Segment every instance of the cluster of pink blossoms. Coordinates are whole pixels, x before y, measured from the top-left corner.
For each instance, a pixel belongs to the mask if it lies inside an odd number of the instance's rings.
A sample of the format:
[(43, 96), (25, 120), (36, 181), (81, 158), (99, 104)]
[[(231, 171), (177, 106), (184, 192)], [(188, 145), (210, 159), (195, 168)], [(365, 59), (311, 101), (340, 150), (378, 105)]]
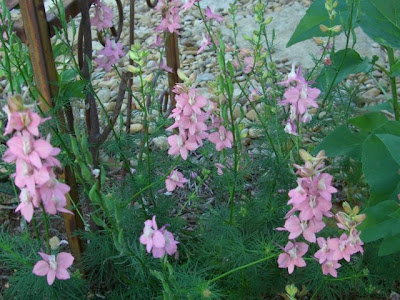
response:
[[(189, 88), (182, 84), (177, 84), (174, 89), (174, 93), (176, 93), (176, 107), (173, 109), (170, 117), (175, 119), (174, 124), (170, 126), (167, 130), (179, 129), (179, 133), (168, 137), (168, 142), (170, 146), (168, 154), (173, 155), (180, 154), (185, 161), (189, 151), (193, 151), (203, 145), (203, 140), (207, 139), (216, 145), (216, 150), (220, 151), (225, 148), (231, 148), (233, 137), (232, 132), (227, 130), (223, 125), (220, 125), (221, 119), (212, 113), (216, 110), (216, 104), (200, 95), (195, 88)], [(206, 124), (207, 120), (212, 120), (210, 128)], [(218, 130), (210, 134), (208, 131), (214, 128)]]
[(155, 29), (155, 31), (162, 32), (175, 33), (179, 34), (178, 30), (182, 27), (179, 25), (180, 17), (179, 13), (182, 5), (182, 0), (160, 0), (157, 5), (155, 9), (163, 14), (163, 18), (160, 24)]
[(92, 26), (96, 26), (97, 30), (100, 31), (107, 28), (111, 28), (113, 26), (112, 22), (113, 14), (111, 8), (103, 3), (101, 0), (96, 0), (94, 1), (95, 7), (95, 13), (94, 17), (91, 18), (91, 24)]
[(332, 176), (327, 173), (323, 173), (324, 167), (325, 154), (322, 150), (315, 158), (303, 150), (299, 153), (305, 162), (304, 166), (294, 165), (298, 169), (297, 173), (300, 177), (297, 181), (298, 187), (289, 191), (289, 195), (290, 199), (287, 203), (293, 207), (286, 215), (286, 221), (284, 227), (276, 229), (290, 232), (289, 239), (294, 240), (289, 242), (284, 249), (284, 253), (279, 254), (278, 263), (280, 268), (288, 268), (289, 275), (293, 272), (295, 267), (306, 267), (305, 261), (302, 257), (308, 250), (308, 245), (304, 242), (297, 242), (296, 239), (302, 235), (305, 240), (310, 243), (318, 243), (320, 249), (314, 255), (322, 266), (323, 275), (329, 274), (337, 278), (337, 269), (342, 266), (337, 261), (344, 259), (349, 262), (350, 256), (356, 253), (363, 252), (362, 243), (356, 228), (362, 221), (366, 215), (358, 215), (359, 210), (356, 206), (352, 211), (347, 203), (344, 204), (345, 212), (340, 212), (335, 216), (338, 222), (338, 227), (347, 231), (338, 238), (330, 238), (316, 237), (316, 233), (320, 232), (325, 226), (324, 217), (332, 217), (333, 215), (330, 211), (332, 207), (332, 194), (338, 192), (332, 185)]
[(152, 252), (154, 258), (160, 258), (164, 257), (166, 253), (171, 256), (177, 252), (177, 244), (179, 243), (174, 238), (173, 234), (165, 229), (167, 225), (165, 225), (159, 230), (156, 221), (156, 216), (153, 216), (152, 220), (145, 220), (144, 225), (143, 233), (140, 237), (140, 243), (146, 246), (146, 250), (148, 253)]
[[(39, 126), (48, 119), (43, 119), (29, 108), (24, 107), (23, 101), (20, 96), (14, 96), (8, 99), (8, 103), (4, 110), (8, 116), (8, 122), (5, 129), (4, 135), (14, 133), (7, 143), (8, 148), (3, 156), (3, 160), (10, 163), (15, 162), (16, 166), (16, 172), (12, 175), (15, 180), (15, 184), (21, 191), (19, 197), (21, 201), (16, 210), (21, 212), (26, 221), (30, 222), (33, 216), (34, 208), (38, 208), (42, 203), (46, 213), (55, 215), (58, 211), (73, 214), (64, 207), (67, 205), (65, 194), (69, 192), (69, 186), (58, 181), (54, 172), (54, 168), (60, 168), (62, 164), (54, 157), (60, 153), (60, 149), (52, 147), (50, 143), (50, 136), (45, 140), (40, 135)], [(47, 276), (48, 285), (52, 285), (55, 279), (65, 280), (71, 278), (67, 270), (72, 264), (74, 259), (72, 255), (68, 253), (62, 252), (56, 256), (39, 253), (43, 259), (35, 264), (33, 271), (34, 274), (40, 276)]]
[(110, 71), (112, 66), (116, 64), (125, 54), (122, 50), (123, 47), (121, 43), (115, 43), (115, 41), (111, 40), (108, 38), (106, 38), (106, 43), (105, 47), (101, 50), (99, 51), (99, 55), (95, 60), (98, 65), (98, 67), (103, 68), (107, 71)]
[(281, 101), (281, 105), (289, 108), (289, 118), (286, 122), (285, 131), (290, 134), (298, 135), (297, 128), (297, 123), (308, 123), (312, 118), (309, 112), (309, 108), (312, 107), (318, 108), (318, 105), (315, 100), (317, 99), (320, 93), (320, 89), (309, 87), (309, 84), (302, 75), (300, 66), (295, 72), (295, 67), (293, 63), (292, 69), (288, 76), (287, 80), (280, 83), (288, 87), (284, 94), (285, 99)]
[(58, 181), (53, 169), (56, 167), (60, 168), (62, 164), (54, 157), (60, 153), (60, 149), (53, 147), (50, 143), (50, 135), (46, 140), (41, 137), (38, 129), (40, 124), (46, 121), (30, 109), (24, 107), (21, 97), (15, 96), (8, 100), (8, 106), (4, 109), (8, 115), (8, 122), (4, 134), (7, 135), (14, 132), (13, 137), (8, 140), (7, 144), (8, 148), (3, 156), (3, 160), (9, 163), (15, 162), (16, 166), (16, 172), (12, 175), (15, 179), (16, 186), (21, 189), (20, 198), (21, 203), (17, 207), (16, 211), (20, 211), (26, 220), (30, 222), (34, 212), (34, 208), (38, 208), (41, 202), (47, 214), (56, 214), (58, 211), (73, 214), (69, 210), (65, 209), (67, 203), (65, 195), (70, 190), (69, 186)]

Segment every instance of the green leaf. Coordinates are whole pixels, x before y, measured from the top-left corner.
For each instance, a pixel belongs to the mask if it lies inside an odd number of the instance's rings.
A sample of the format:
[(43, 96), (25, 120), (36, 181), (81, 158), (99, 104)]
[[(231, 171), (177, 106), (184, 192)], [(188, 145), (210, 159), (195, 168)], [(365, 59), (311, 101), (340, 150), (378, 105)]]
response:
[(372, 67), (371, 61), (367, 58), (362, 59), (358, 52), (354, 50), (350, 49), (345, 50), (344, 49), (337, 52), (331, 56), (332, 64), (329, 66), (324, 66), (320, 74), (316, 80), (317, 87), (324, 91), (328, 90), (334, 79), (334, 87), (345, 79), (351, 74), (355, 74), (363, 72), (365, 73), (369, 72)]
[(359, 25), (368, 36), (379, 44), (390, 47), (400, 49), (400, 38), (399, 40), (400, 32), (400, 2), (397, 0), (362, 0), (360, 4)]
[(392, 156), (389, 150), (379, 137), (375, 135), (372, 135), (363, 143), (362, 156), (363, 171), (375, 199), (387, 199), (397, 190), (400, 179), (399, 171), (400, 167), (396, 160)]
[(362, 231), (361, 238), (366, 243), (375, 241), (380, 239), (386, 236), (391, 233), (391, 229), (393, 225), (393, 222), (396, 222), (396, 220), (389, 217), (389, 214), (399, 209), (399, 204), (395, 201), (388, 200), (382, 202), (363, 211), (366, 215), (366, 218), (363, 222), (358, 228)]
[(320, 150), (325, 150), (327, 157), (335, 157), (339, 156), (344, 155), (358, 159), (361, 159), (361, 151), (362, 145), (366, 137), (365, 135), (352, 133), (346, 124), (337, 128), (331, 133), (320, 143), (317, 146), (313, 151), (313, 154), (316, 155)]
[(335, 9), (337, 13), (337, 17), (332, 21), (332, 25), (330, 22), (328, 13), (325, 7), (325, 0), (315, 0), (310, 6), (305, 15), (296, 27), (295, 31), (285, 47), (289, 47), (299, 42), (315, 37), (319, 37), (328, 36), (328, 33), (323, 33), (320, 29), (319, 25), (323, 24), (328, 27), (332, 27), (336, 25), (340, 25), (342, 20), (347, 21), (349, 13), (349, 10), (345, 2), (346, 1), (338, 1), (339, 4), (337, 8)]
[(359, 128), (367, 131), (372, 132), (380, 126), (385, 125), (388, 121), (388, 120), (384, 114), (380, 112), (374, 112), (366, 114), (365, 114), (355, 118), (349, 119), (349, 123)]
[[(379, 249), (378, 254), (379, 256), (383, 256), (392, 254), (396, 253), (400, 251), (400, 234), (393, 236), (389, 236), (384, 239)], [(399, 224), (396, 226), (399, 226), (400, 225), (400, 221)]]
[(400, 137), (389, 134), (377, 134), (377, 136), (385, 145), (393, 160), (395, 160), (400, 166)]
[(391, 69), (392, 74), (391, 75), (395, 77), (398, 76), (400, 76), (400, 59), (397, 63), (392, 66), (392, 71)]
[(373, 112), (380, 112), (384, 110), (388, 111), (389, 112), (394, 113), (393, 107), (391, 103), (387, 101), (379, 104), (373, 105), (368, 106), (364, 108), (366, 111)]

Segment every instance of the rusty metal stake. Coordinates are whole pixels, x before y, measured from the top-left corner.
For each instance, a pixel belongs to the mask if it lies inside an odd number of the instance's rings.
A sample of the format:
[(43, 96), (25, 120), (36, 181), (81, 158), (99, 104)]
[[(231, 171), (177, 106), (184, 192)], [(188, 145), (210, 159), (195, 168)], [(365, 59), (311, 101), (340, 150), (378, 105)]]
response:
[(174, 107), (176, 102), (175, 101), (175, 94), (171, 91), (175, 85), (181, 81), (177, 73), (177, 71), (180, 67), (179, 51), (178, 42), (178, 37), (176, 33), (173, 33), (168, 36), (166, 43), (166, 53), (167, 65), (172, 68), (173, 72), (172, 73), (168, 73), (169, 91), (170, 103), (170, 107)]
[[(48, 23), (47, 24), (43, 0), (30, 0), (28, 1), (21, 1), (20, 6), (31, 59), (36, 85), (40, 95), (39, 98), (41, 108), (43, 112), (48, 112), (54, 105), (53, 98), (58, 94), (57, 80), (57, 73), (51, 46)], [(78, 229), (84, 230), (84, 226), (77, 213), (72, 216), (68, 214), (63, 214), (64, 221), (71, 251), (79, 262), (83, 248), (83, 241), (77, 237), (73, 237), (72, 233)], [(64, 176), (67, 183), (71, 188), (70, 196), (77, 205), (79, 200), (75, 177), (71, 169), (67, 166), (64, 171)], [(61, 109), (56, 116), (61, 125), (62, 131), (67, 131), (65, 124), (65, 118)], [(67, 197), (67, 209), (72, 207), (70, 200)]]
[[(135, 11), (135, 0), (130, 0), (130, 32), (129, 41), (130, 49), (133, 44), (134, 44), (135, 38), (134, 31)], [(132, 101), (132, 92), (128, 93), (127, 114), (126, 129), (126, 133), (129, 134), (130, 132), (131, 119)], [(132, 88), (133, 80), (132, 74), (129, 79), (128, 84), (129, 89), (131, 89)], [(130, 65), (134, 64), (133, 63), (133, 61), (130, 57), (129, 62)]]

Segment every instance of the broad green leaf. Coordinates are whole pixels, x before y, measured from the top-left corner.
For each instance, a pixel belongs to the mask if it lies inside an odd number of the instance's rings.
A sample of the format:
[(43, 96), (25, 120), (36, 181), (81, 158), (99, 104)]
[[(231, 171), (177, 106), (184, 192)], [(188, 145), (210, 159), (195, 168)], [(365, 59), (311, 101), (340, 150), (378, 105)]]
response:
[(344, 125), (337, 128), (331, 133), (320, 143), (317, 146), (313, 151), (313, 154), (317, 154), (320, 150), (325, 150), (327, 157), (334, 157), (344, 155), (346, 155), (357, 159), (361, 159), (361, 152), (362, 144), (365, 140), (366, 136), (362, 134), (358, 134), (351, 132), (347, 125)]
[(374, 112), (366, 114), (365, 114), (355, 118), (349, 119), (349, 123), (361, 129), (371, 132), (373, 131), (380, 126), (381, 126), (389, 121), (388, 120), (384, 114), (380, 112)]
[(347, 22), (349, 11), (345, 1), (338, 1), (339, 5), (336, 9), (337, 15), (335, 19), (331, 25), (328, 13), (325, 7), (325, 0), (315, 0), (310, 6), (305, 15), (296, 27), (295, 31), (285, 47), (289, 47), (299, 42), (315, 37), (319, 37), (328, 36), (328, 34), (321, 31), (319, 26), (322, 24), (329, 27), (341, 24), (341, 20)]
[[(396, 253), (400, 251), (400, 234), (398, 234), (394, 236), (389, 236), (385, 238), (380, 246), (378, 253), (379, 256), (383, 256), (392, 254)], [(400, 225), (400, 221), (399, 224), (396, 226), (399, 226)]]
[(362, 232), (361, 237), (363, 241), (367, 243), (375, 241), (380, 239), (386, 236), (391, 233), (391, 230), (394, 223), (399, 222), (400, 224), (400, 219), (397, 220), (389, 217), (390, 214), (399, 209), (399, 205), (396, 201), (386, 200), (375, 205), (363, 211), (366, 215), (366, 219), (364, 221), (359, 227)]
[(379, 137), (375, 135), (371, 135), (363, 144), (362, 153), (363, 172), (370, 187), (371, 193), (374, 193), (376, 199), (388, 199), (397, 188), (400, 181), (399, 171), (400, 167), (396, 160), (392, 156), (389, 150)]
[(383, 110), (393, 113), (393, 111), (394, 113), (392, 104), (390, 102), (386, 101), (386, 102), (374, 105), (371, 105), (364, 108), (366, 111), (373, 112), (380, 112)]
[(377, 134), (377, 136), (385, 145), (393, 160), (395, 160), (400, 166), (400, 137), (389, 134)]
[(397, 77), (395, 76), (400, 76), (400, 59), (397, 63), (392, 66), (392, 74), (390, 75)]
[(390, 47), (400, 49), (400, 34), (399, 7), (400, 5), (398, 0), (362, 0), (360, 4), (359, 25), (367, 35), (378, 43)]
[(337, 52), (331, 56), (332, 64), (329, 66), (324, 66), (320, 74), (316, 80), (317, 86), (320, 89), (324, 91), (328, 90), (334, 79), (334, 86), (338, 84), (346, 78), (351, 74), (355, 74), (363, 72), (365, 73), (369, 72), (372, 67), (371, 61), (368, 58), (362, 59), (358, 52), (354, 50), (350, 49), (344, 49)]

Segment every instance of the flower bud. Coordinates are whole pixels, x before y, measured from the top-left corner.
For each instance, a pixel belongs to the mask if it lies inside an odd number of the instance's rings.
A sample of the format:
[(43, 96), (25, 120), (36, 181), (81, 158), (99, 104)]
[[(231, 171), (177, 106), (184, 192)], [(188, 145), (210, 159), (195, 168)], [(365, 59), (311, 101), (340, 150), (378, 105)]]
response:
[(144, 81), (149, 82), (151, 82), (153, 80), (154, 76), (154, 74), (152, 73), (148, 75), (144, 80)]
[(352, 210), (348, 202), (343, 202), (342, 206), (343, 206), (344, 211), (348, 214), (349, 214), (353, 211)]
[(289, 285), (286, 285), (285, 290), (288, 295), (291, 299), (295, 299), (294, 298), (298, 290), (296, 286), (293, 284)]
[(354, 210), (352, 211), (354, 215), (357, 215), (358, 214), (360, 210), (358, 206), (356, 206), (352, 209)]
[(264, 22), (265, 25), (269, 25), (273, 20), (273, 16), (272, 18), (271, 16), (267, 18)]
[(22, 111), (24, 107), (23, 100), (21, 96), (19, 95), (13, 95), (8, 98), (7, 101), (8, 108), (11, 114), (12, 113), (18, 111)]
[(185, 82), (189, 80), (188, 79), (187, 77), (182, 70), (183, 69), (178, 69), (177, 72), (179, 78)]
[(318, 45), (321, 46), (325, 43), (324, 42), (321, 38), (313, 37), (314, 42)]
[(135, 74), (140, 73), (140, 69), (131, 65), (127, 65), (126, 67), (127, 71), (132, 73)]
[(337, 25), (333, 27), (329, 29), (329, 30), (333, 32), (338, 33), (342, 30), (342, 26), (341, 25)]
[(326, 32), (330, 29), (328, 27), (322, 24), (320, 25), (320, 29), (322, 32)]
[(354, 217), (353, 218), (355, 222), (360, 223), (361, 223), (365, 220), (366, 216), (365, 214), (360, 214), (362, 215), (357, 215)]
[(302, 149), (301, 150), (300, 148), (299, 153), (301, 157), (305, 162), (310, 161), (308, 162), (312, 162), (314, 158), (311, 155), (311, 154), (306, 151)]

